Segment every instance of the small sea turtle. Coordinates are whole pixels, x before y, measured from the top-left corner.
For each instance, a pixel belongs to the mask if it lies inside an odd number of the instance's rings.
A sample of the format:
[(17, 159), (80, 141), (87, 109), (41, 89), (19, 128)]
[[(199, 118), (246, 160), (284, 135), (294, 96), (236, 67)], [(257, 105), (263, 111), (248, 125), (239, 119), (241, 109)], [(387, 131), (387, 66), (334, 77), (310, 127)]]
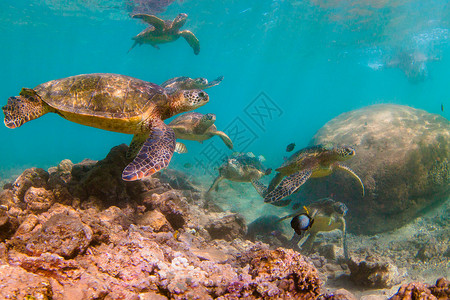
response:
[(128, 52), (137, 45), (141, 45), (145, 43), (149, 44), (158, 49), (159, 49), (158, 44), (171, 42), (177, 40), (181, 35), (193, 49), (195, 55), (198, 55), (200, 51), (200, 45), (199, 41), (191, 31), (185, 30), (180, 31), (180, 28), (185, 24), (188, 14), (180, 13), (173, 21), (169, 20), (163, 20), (153, 15), (143, 14), (138, 14), (132, 15), (132, 18), (140, 18), (151, 26), (148, 27), (132, 39), (135, 40), (133, 45)]
[(348, 251), (346, 237), (346, 227), (345, 216), (348, 210), (347, 206), (344, 203), (335, 201), (330, 198), (324, 198), (316, 201), (299, 211), (281, 218), (276, 222), (280, 222), (291, 217), (291, 226), (295, 232), (289, 244), (293, 247), (297, 247), (298, 243), (308, 234), (306, 241), (301, 246), (302, 250), (308, 252), (312, 250), (312, 245), (318, 232), (328, 232), (337, 229), (341, 229), (343, 234), (343, 246), (345, 258), (348, 258)]
[(203, 77), (193, 79), (188, 77), (176, 77), (168, 80), (161, 84), (161, 87), (165, 88), (167, 93), (171, 94), (180, 90), (201, 89), (203, 90), (220, 84), (224, 77), (223, 76), (217, 77), (214, 81), (210, 82), (205, 78), (201, 78)]
[(177, 139), (182, 139), (202, 142), (216, 135), (221, 138), (228, 148), (233, 149), (233, 144), (230, 138), (223, 131), (218, 131), (214, 123), (216, 119), (215, 114), (209, 113), (204, 115), (200, 113), (194, 112), (190, 112), (184, 114), (177, 117), (168, 124), (174, 131)]
[(264, 202), (272, 204), (279, 201), (295, 192), (310, 178), (324, 177), (331, 174), (334, 170), (339, 169), (345, 171), (358, 180), (362, 188), (362, 193), (364, 197), (364, 186), (360, 178), (351, 169), (339, 162), (349, 159), (355, 155), (355, 151), (352, 147), (348, 146), (331, 147), (327, 145), (316, 145), (318, 146), (307, 147), (296, 152), (277, 169), (277, 173), (270, 183), (268, 189), (264, 191), (260, 188), (262, 184), (254, 180), (253, 184), (259, 193), (264, 197)]
[(9, 128), (16, 128), (31, 120), (38, 118), (49, 112), (56, 113), (69, 121), (106, 130), (134, 135), (127, 154), (129, 158), (136, 157), (131, 163), (127, 165), (122, 174), (123, 180), (130, 181), (137, 180), (148, 176), (168, 166), (176, 146), (175, 134), (171, 128), (164, 124), (163, 120), (179, 113), (186, 112), (206, 104), (209, 100), (207, 93), (201, 90), (182, 90), (174, 94), (168, 95), (163, 88), (155, 84), (119, 74), (98, 73), (81, 75), (50, 81), (37, 86), (33, 89), (23, 88), (18, 96), (9, 98), (7, 104), (2, 108), (5, 115), (4, 123)]
[(243, 153), (235, 152), (230, 156), (226, 158), (224, 162), (219, 168), (219, 176), (215, 179), (213, 183), (207, 192), (208, 193), (215, 189), (217, 192), (219, 182), (225, 179), (237, 182), (249, 182), (254, 179), (258, 179), (265, 175), (271, 174), (271, 169), (266, 169), (263, 165), (264, 157), (261, 156), (257, 157), (251, 152), (247, 153)]

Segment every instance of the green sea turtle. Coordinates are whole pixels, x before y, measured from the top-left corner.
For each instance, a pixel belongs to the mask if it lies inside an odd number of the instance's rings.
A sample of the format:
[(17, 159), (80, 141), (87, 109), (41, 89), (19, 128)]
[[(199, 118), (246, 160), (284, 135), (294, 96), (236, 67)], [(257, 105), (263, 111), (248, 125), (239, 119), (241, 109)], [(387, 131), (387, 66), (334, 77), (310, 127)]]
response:
[(261, 188), (262, 184), (256, 180), (251, 181), (260, 194), (264, 197), (264, 202), (272, 204), (279, 201), (295, 192), (310, 178), (324, 177), (330, 175), (334, 170), (339, 169), (345, 171), (358, 180), (362, 188), (362, 193), (364, 197), (364, 186), (360, 178), (351, 169), (340, 162), (349, 159), (355, 155), (355, 150), (349, 146), (343, 146), (333, 147), (326, 145), (318, 145), (302, 149), (296, 152), (277, 169), (277, 173), (270, 183), (268, 188), (265, 190)]
[(214, 188), (217, 192), (219, 182), (225, 179), (237, 182), (249, 182), (254, 179), (258, 179), (265, 175), (271, 174), (271, 169), (266, 169), (263, 165), (264, 157), (260, 156), (256, 157), (252, 152), (244, 153), (235, 152), (230, 156), (226, 158), (224, 162), (219, 168), (219, 175), (214, 181), (210, 188), (208, 189), (207, 193), (210, 193)]
[(180, 28), (185, 24), (188, 14), (180, 13), (173, 21), (169, 20), (163, 20), (153, 15), (143, 14), (138, 14), (132, 15), (132, 18), (137, 18), (141, 19), (150, 25), (136, 36), (132, 38), (135, 42), (129, 51), (135, 47), (136, 45), (149, 44), (158, 49), (159, 49), (158, 44), (171, 42), (176, 40), (181, 36), (187, 41), (194, 51), (194, 55), (198, 55), (200, 51), (200, 45), (199, 41), (191, 31), (185, 30), (180, 31)]
[(7, 104), (2, 108), (5, 115), (4, 123), (9, 128), (16, 128), (49, 112), (56, 113), (69, 121), (106, 130), (134, 135), (127, 156), (134, 159), (123, 171), (122, 178), (127, 181), (137, 180), (150, 175), (166, 167), (170, 161), (176, 146), (175, 134), (171, 128), (164, 124), (163, 120), (179, 113), (189, 111), (205, 104), (210, 100), (208, 94), (201, 90), (183, 90), (168, 96), (163, 88), (155, 84), (127, 76), (116, 74), (99, 73), (79, 75), (51, 81), (38, 85), (33, 89), (23, 88), (18, 96), (9, 98)]
[(210, 82), (205, 78), (201, 78), (203, 77), (193, 79), (188, 77), (182, 76), (184, 77), (176, 77), (168, 80), (161, 84), (161, 87), (165, 88), (166, 92), (170, 94), (178, 91), (179, 90), (201, 89), (203, 90), (220, 84), (224, 77), (223, 76), (217, 77), (214, 81)]
[(297, 247), (298, 243), (307, 235), (309, 236), (301, 246), (302, 250), (309, 252), (312, 248), (316, 235), (320, 232), (328, 232), (337, 229), (342, 230), (343, 236), (343, 246), (345, 258), (348, 258), (348, 251), (346, 237), (346, 227), (345, 216), (348, 210), (347, 206), (344, 203), (335, 201), (330, 198), (324, 198), (316, 201), (294, 213), (281, 218), (276, 222), (280, 222), (291, 217), (291, 226), (295, 232), (290, 242), (291, 247)]
[(216, 135), (220, 137), (227, 146), (227, 147), (231, 149), (233, 148), (233, 144), (230, 138), (223, 131), (218, 131), (214, 123), (216, 119), (215, 114), (209, 113), (205, 115), (195, 112), (189, 112), (182, 115), (178, 116), (167, 125), (174, 130), (177, 139), (181, 139), (197, 141), (201, 143), (206, 140)]

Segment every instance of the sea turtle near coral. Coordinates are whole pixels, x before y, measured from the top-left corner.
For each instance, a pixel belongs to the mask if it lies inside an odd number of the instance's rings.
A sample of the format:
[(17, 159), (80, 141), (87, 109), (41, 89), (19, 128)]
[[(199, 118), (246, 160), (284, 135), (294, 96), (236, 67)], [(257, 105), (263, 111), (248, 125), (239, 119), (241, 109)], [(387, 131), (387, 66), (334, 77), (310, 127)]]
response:
[(176, 146), (175, 132), (162, 121), (179, 113), (192, 110), (206, 104), (209, 100), (208, 94), (202, 90), (182, 90), (168, 96), (163, 88), (155, 84), (131, 77), (117, 74), (99, 73), (80, 75), (54, 80), (38, 85), (33, 89), (23, 88), (18, 96), (9, 98), (7, 104), (2, 108), (5, 116), (4, 124), (9, 128), (16, 128), (31, 120), (38, 118), (47, 113), (53, 112), (72, 122), (111, 131), (134, 135), (127, 154), (128, 159), (135, 157), (133, 161), (126, 166), (122, 174), (123, 181), (133, 181), (146, 177), (168, 166)]
[(223, 131), (218, 131), (216, 126), (214, 124), (216, 118), (215, 114), (209, 113), (204, 115), (200, 113), (194, 112), (189, 112), (182, 115), (178, 116), (167, 125), (174, 130), (177, 139), (181, 139), (197, 141), (201, 143), (205, 140), (217, 135), (221, 138), (228, 148), (233, 149), (233, 144), (230, 138)]
[(207, 194), (211, 192), (214, 188), (217, 192), (219, 182), (225, 179), (237, 182), (249, 182), (255, 179), (259, 179), (263, 176), (271, 174), (271, 169), (266, 169), (263, 165), (264, 157), (260, 156), (256, 157), (252, 152), (244, 153), (235, 152), (230, 156), (226, 158), (224, 162), (219, 168), (219, 175), (214, 181), (210, 188), (208, 189)]
[(167, 93), (171, 94), (180, 90), (201, 89), (203, 90), (220, 84), (224, 77), (220, 76), (214, 80), (210, 82), (205, 78), (200, 77), (193, 79), (189, 77), (181, 76), (183, 77), (177, 77), (167, 80), (160, 85), (165, 89)]
[(348, 210), (347, 206), (344, 203), (336, 201), (330, 198), (324, 198), (316, 201), (299, 211), (281, 218), (276, 222), (280, 222), (291, 217), (291, 227), (294, 229), (295, 233), (290, 242), (291, 247), (297, 247), (298, 243), (307, 235), (309, 236), (301, 246), (302, 250), (308, 252), (312, 250), (313, 243), (317, 234), (320, 232), (328, 232), (337, 229), (342, 230), (343, 237), (342, 242), (344, 253), (344, 257), (348, 259), (348, 250), (346, 238), (346, 227), (345, 216)]
[(155, 48), (159, 49), (158, 44), (173, 42), (181, 36), (187, 41), (194, 51), (194, 55), (198, 55), (200, 51), (200, 45), (199, 41), (191, 31), (187, 30), (179, 30), (186, 22), (188, 15), (181, 12), (174, 20), (163, 20), (153, 15), (143, 14), (136, 14), (132, 15), (132, 18), (138, 18), (151, 25), (145, 29), (136, 36), (132, 38), (135, 42), (134, 43), (128, 52), (137, 45), (141, 45), (145, 43), (151, 45)]
[(262, 188), (263, 184), (254, 179), (252, 182), (257, 191), (263, 196), (265, 202), (273, 204), (294, 193), (310, 178), (315, 178), (327, 176), (337, 169), (345, 171), (358, 180), (362, 188), (362, 193), (364, 197), (364, 186), (359, 176), (341, 162), (347, 160), (355, 155), (355, 150), (349, 146), (342, 146), (332, 147), (328, 145), (318, 145), (302, 149), (296, 152), (277, 169), (277, 174), (271, 181), (267, 189)]

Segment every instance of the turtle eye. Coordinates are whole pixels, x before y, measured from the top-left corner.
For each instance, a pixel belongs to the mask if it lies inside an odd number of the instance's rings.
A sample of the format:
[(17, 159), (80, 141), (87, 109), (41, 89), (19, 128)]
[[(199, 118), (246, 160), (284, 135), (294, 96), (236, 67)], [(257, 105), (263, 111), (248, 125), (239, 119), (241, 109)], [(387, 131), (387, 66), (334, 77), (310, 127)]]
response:
[(200, 96), (198, 97), (204, 98), (205, 97), (205, 93), (204, 92), (200, 92), (198, 95)]

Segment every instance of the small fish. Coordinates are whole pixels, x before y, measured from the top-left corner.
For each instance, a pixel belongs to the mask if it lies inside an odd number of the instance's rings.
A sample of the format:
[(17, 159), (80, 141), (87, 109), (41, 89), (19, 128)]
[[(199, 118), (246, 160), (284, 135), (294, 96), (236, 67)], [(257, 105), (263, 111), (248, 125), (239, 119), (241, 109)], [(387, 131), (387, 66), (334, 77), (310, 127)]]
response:
[(187, 169), (192, 168), (192, 164), (190, 163), (186, 163), (182, 166)]
[(303, 232), (308, 230), (313, 225), (314, 221), (314, 219), (307, 213), (303, 213), (299, 215), (298, 215), (293, 218), (291, 222), (291, 226), (298, 235), (301, 235)]
[(295, 143), (290, 143), (292, 144), (287, 145), (286, 150), (286, 152), (291, 152), (295, 147)]
[(444, 107), (442, 102), (441, 105), (441, 111), (444, 112)]

